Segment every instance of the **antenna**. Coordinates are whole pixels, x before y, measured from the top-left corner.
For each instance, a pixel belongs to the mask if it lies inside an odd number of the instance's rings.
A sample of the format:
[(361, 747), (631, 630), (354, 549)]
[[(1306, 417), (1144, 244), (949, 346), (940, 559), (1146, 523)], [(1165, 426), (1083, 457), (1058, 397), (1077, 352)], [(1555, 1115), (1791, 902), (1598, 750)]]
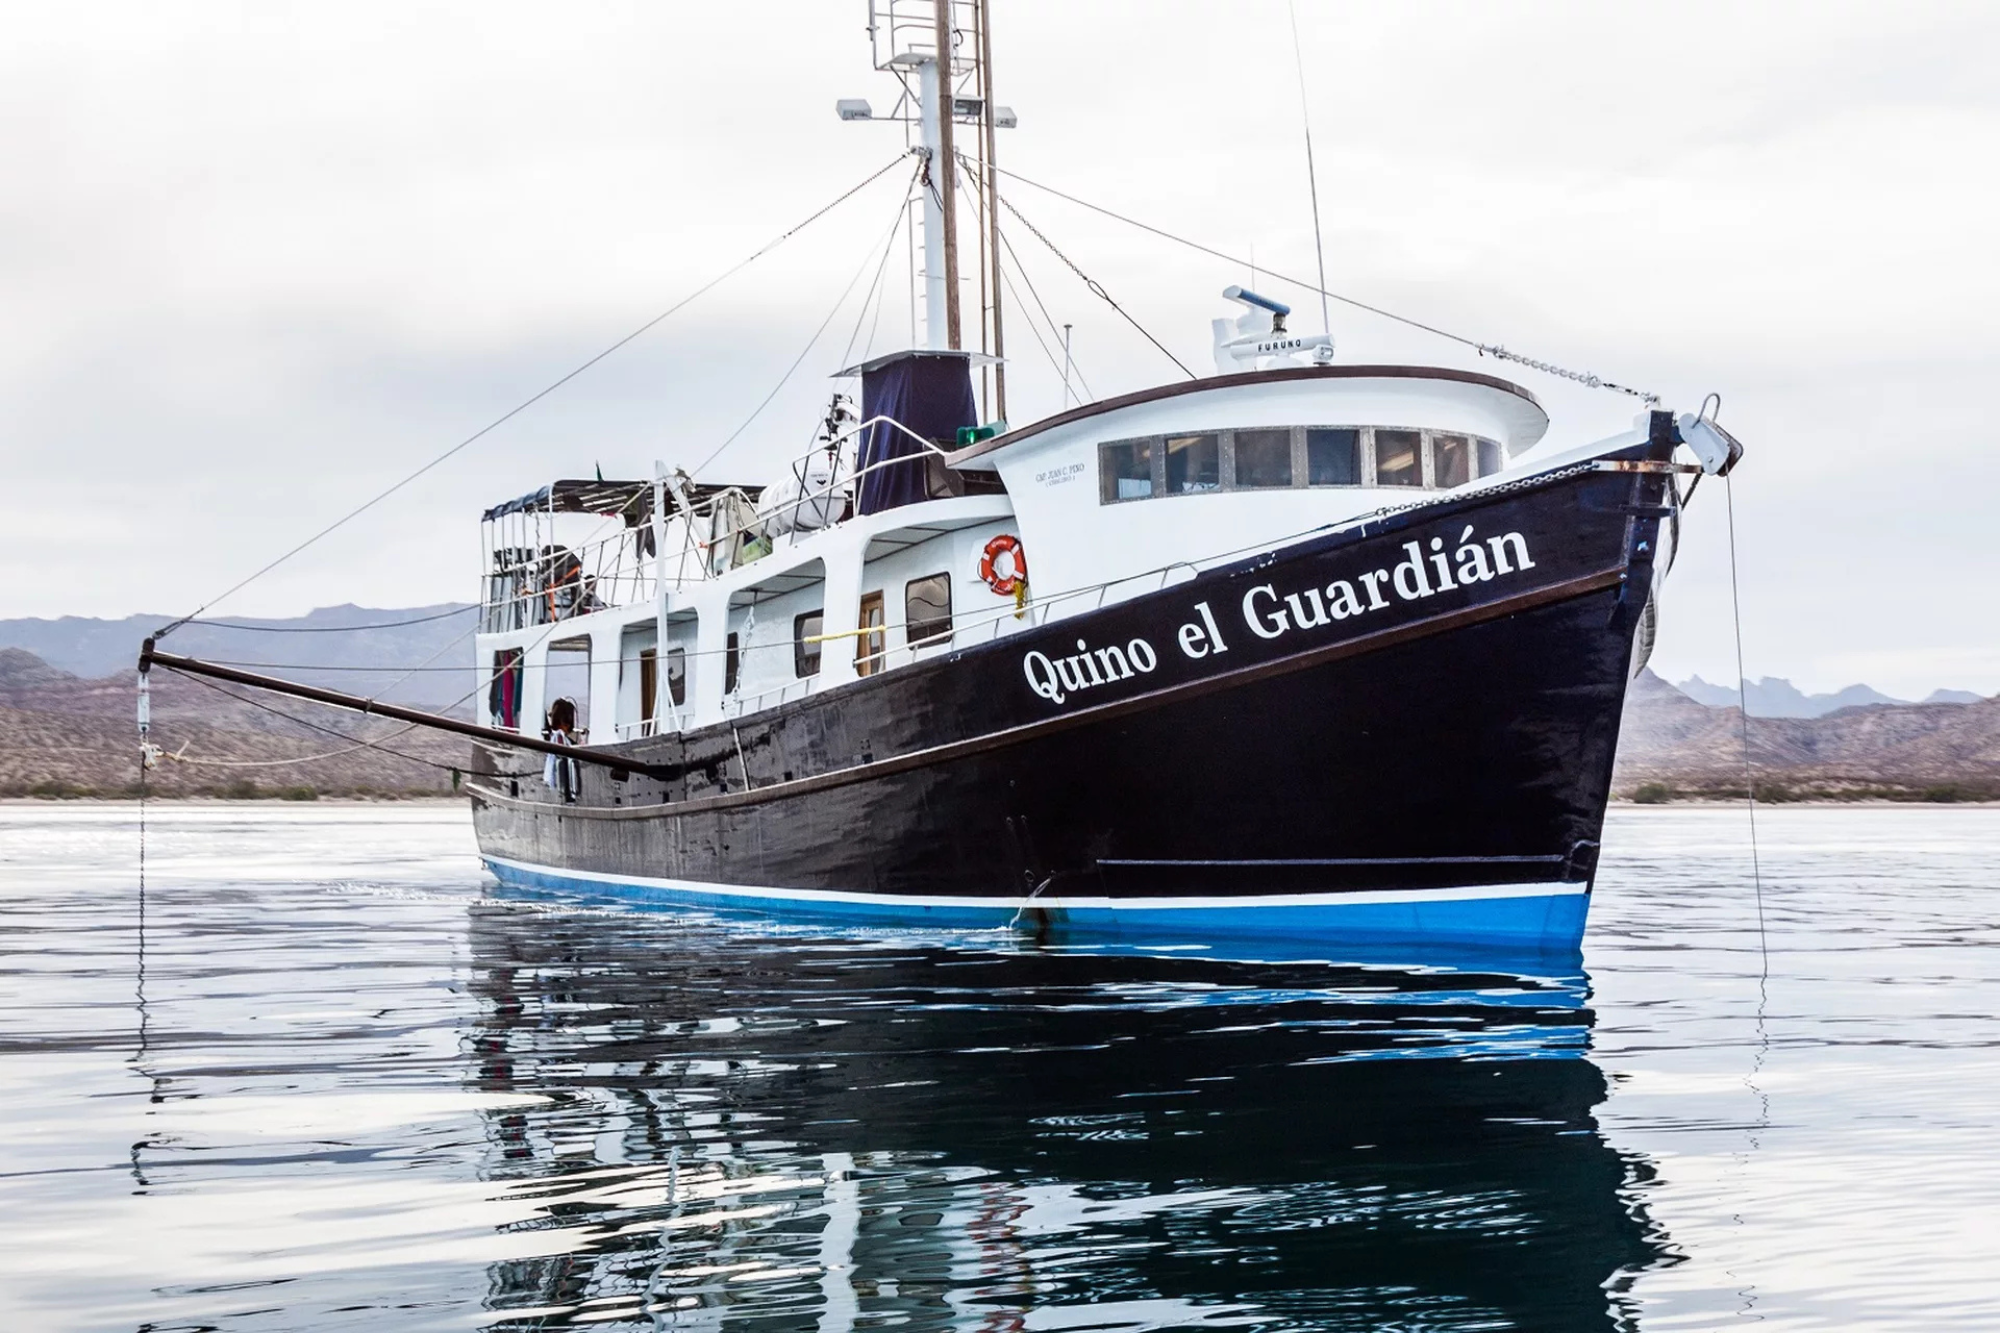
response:
[[(997, 271), (998, 232), (991, 202), (995, 196), (994, 131), (1017, 126), (1015, 111), (992, 102), (987, 0), (869, 0), (868, 30), (876, 69), (896, 76), (903, 94), (892, 109), (879, 114), (865, 98), (839, 98), (834, 109), (843, 122), (895, 121), (916, 132), (914, 150), (925, 162), (919, 199), (922, 215), (921, 286), (912, 272), (913, 316), (920, 299), (928, 347), (960, 351), (967, 341), (961, 311), (958, 217), (962, 182), (989, 214), (980, 228), (978, 264), (982, 285)], [(979, 340), (983, 351), (990, 332), (996, 356), (1002, 352), (998, 297), (988, 306), (983, 291)], [(1004, 372), (994, 366), (997, 409), (1005, 417)], [(912, 270), (919, 255), (912, 235)], [(961, 164), (959, 143), (967, 147)]]
[(1309, 181), (1324, 333), (1331, 338), (1330, 318), (1327, 294), (1322, 232), (1314, 161), (1301, 46), (1297, 24), (1295, 0), (1287, 0), (1301, 100), (1301, 108)]
[(1063, 372), (1064, 408), (1071, 406), (1071, 381), (1073, 362), (1071, 351), (1071, 338), (1073, 325), (1066, 322), (1063, 326), (1063, 347), (1064, 365)]

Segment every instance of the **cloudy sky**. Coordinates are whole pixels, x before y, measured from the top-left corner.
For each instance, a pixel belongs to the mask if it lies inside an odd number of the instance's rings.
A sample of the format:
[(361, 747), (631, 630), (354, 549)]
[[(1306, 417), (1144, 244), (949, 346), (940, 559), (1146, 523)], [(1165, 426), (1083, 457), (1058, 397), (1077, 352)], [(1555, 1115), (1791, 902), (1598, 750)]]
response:
[[(728, 4), (105, 3), (14, 8), (0, 53), (0, 522), (0, 617), (185, 611), (548, 383), (898, 155), (896, 128), (837, 121), (836, 97), (893, 101), (893, 83), (870, 68), (863, 0)], [(1332, 288), (1458, 332), (1655, 390), (1685, 409), (1713, 390), (1751, 454), (1735, 482), (1748, 667), (1822, 690), (1859, 680), (1909, 696), (1940, 686), (2000, 690), (1995, 504), (2000, 456), (1986, 406), (1999, 369), (2000, 11), (1989, 4), (1307, 3), (1299, 6)], [(910, 338), (907, 266), (897, 257), (877, 316), (861, 300), (906, 179), (901, 166), (819, 223), (350, 527), (223, 605), (236, 614), (290, 614), (323, 604), (411, 605), (473, 595), (479, 508), (563, 474), (648, 475), (654, 457), (692, 465), (740, 427), (809, 343), (801, 368), (705, 476), (756, 481), (803, 446), (848, 342), (881, 350)], [(1285, 273), (1310, 274), (1313, 257), (1291, 39), (1281, 0), (995, 0), (996, 89), (1021, 120), (1001, 141), (1003, 165)], [(1186, 362), (1203, 364), (1219, 288), (1249, 273), (1126, 230), (1021, 185), (1014, 201)], [(1702, 488), (1655, 659), (1667, 675), (1733, 676), (1722, 488)], [(1023, 231), (1021, 259), (1099, 397), (1178, 375)], [(1342, 359), (1477, 365), (1461, 349), (1335, 306)], [(1633, 404), (1515, 369), (1574, 441), (1624, 428)], [(1014, 421), (1058, 407), (1060, 383), (1022, 327), (1014, 332)], [(1316, 301), (1288, 295), (1316, 329)]]

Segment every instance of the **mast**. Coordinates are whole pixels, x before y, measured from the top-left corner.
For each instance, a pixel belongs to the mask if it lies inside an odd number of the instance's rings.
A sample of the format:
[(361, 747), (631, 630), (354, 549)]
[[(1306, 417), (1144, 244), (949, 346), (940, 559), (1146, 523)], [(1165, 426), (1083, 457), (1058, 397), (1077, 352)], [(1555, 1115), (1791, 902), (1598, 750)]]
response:
[(994, 419), (1004, 421), (1006, 417), (1005, 359), (1001, 290), (995, 129), (996, 125), (988, 4), (988, 0), (978, 0), (975, 12), (978, 31), (985, 177), (983, 207), (986, 230), (982, 271), (991, 274), (990, 297), (994, 395)]
[(952, 80), (951, 0), (939, 0), (935, 7), (935, 30), (936, 50), (932, 85), (938, 93), (926, 110), (927, 119), (935, 119), (937, 152), (932, 159), (932, 174), (939, 197), (941, 217), (945, 324), (948, 349), (962, 348), (956, 214), (956, 161), (954, 149), (955, 102)]
[[(995, 130), (1014, 127), (1014, 112), (994, 104), (991, 90), (987, 0), (869, 0), (869, 29), (877, 69), (896, 75), (904, 94), (887, 118), (915, 130), (922, 160), (923, 294), (927, 348), (964, 351), (967, 342), (961, 313), (957, 130), (961, 123), (972, 129), (967, 180), (975, 200), (985, 210), (977, 241), (982, 287), (990, 282), (991, 306), (982, 290), (979, 345), (986, 350), (986, 310), (992, 310), (992, 353), (1003, 355), (1000, 321), (997, 217), (992, 216), (996, 178), (993, 167)], [(867, 100), (852, 98), (838, 100), (835, 110), (842, 120), (867, 121), (878, 118)], [(1004, 373), (995, 365), (995, 409), (1005, 417)], [(970, 28), (963, 51), (956, 46), (954, 37)]]

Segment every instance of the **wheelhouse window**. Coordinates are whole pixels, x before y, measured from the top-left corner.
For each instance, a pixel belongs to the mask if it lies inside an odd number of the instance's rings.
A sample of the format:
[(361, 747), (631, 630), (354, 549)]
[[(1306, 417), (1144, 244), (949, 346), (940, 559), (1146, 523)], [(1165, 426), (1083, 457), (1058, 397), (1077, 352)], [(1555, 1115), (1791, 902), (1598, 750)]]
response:
[(1293, 481), (1292, 431), (1287, 429), (1245, 430), (1235, 432), (1233, 441), (1234, 483), (1237, 489), (1289, 488)]
[(794, 643), (795, 677), (802, 679), (817, 675), (821, 668), (822, 645), (818, 637), (823, 633), (824, 613), (817, 610), (797, 615), (794, 620)]
[(906, 640), (911, 646), (948, 637), (952, 632), (952, 615), (950, 577), (948, 573), (941, 572), (910, 581), (906, 586)]
[(1440, 489), (1448, 489), (1463, 485), (1472, 480), (1472, 443), (1469, 437), (1461, 435), (1435, 434), (1432, 439), (1433, 484)]
[(1503, 451), (1497, 442), (1483, 438), (1477, 440), (1478, 476), (1483, 477), (1499, 472), (1504, 466)]
[(724, 694), (732, 694), (737, 690), (740, 677), (740, 639), (738, 633), (732, 632), (727, 635), (725, 650), (725, 667)]
[(1334, 426), (1251, 427), (1099, 444), (1101, 504), (1110, 504), (1152, 497), (1220, 491), (1272, 491), (1316, 487), (1388, 487), (1441, 490), (1458, 487), (1503, 470), (1506, 452), (1497, 441), (1469, 434), (1398, 426)]
[(1101, 503), (1150, 497), (1153, 493), (1153, 464), (1156, 441), (1147, 439), (1103, 444), (1100, 449)]
[(1361, 431), (1353, 428), (1308, 428), (1306, 432), (1307, 484), (1311, 486), (1359, 486), (1362, 480), (1360, 439)]
[(1375, 483), (1379, 486), (1421, 487), (1424, 483), (1422, 461), (1422, 431), (1378, 429), (1373, 432), (1375, 449)]
[(1167, 437), (1165, 441), (1165, 488), (1168, 495), (1221, 490), (1221, 462), (1220, 435), (1210, 433)]

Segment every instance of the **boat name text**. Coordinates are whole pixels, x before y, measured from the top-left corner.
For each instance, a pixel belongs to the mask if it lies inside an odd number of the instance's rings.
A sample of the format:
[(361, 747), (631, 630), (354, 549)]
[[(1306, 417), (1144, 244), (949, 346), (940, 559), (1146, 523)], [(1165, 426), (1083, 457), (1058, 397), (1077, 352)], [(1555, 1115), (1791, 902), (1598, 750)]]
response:
[[(1274, 641), (1296, 630), (1314, 629), (1383, 609), (1534, 568), (1525, 536), (1517, 531), (1476, 541), (1470, 524), (1450, 550), (1442, 537), (1431, 537), (1428, 554), (1419, 540), (1403, 542), (1404, 559), (1391, 568), (1369, 571), (1297, 592), (1281, 594), (1273, 583), (1258, 584), (1245, 591), (1240, 607), (1245, 629), (1259, 640)], [(1078, 693), (1153, 672), (1159, 664), (1155, 648), (1141, 636), (1122, 646), (1093, 647), (1078, 638), (1076, 654), (1054, 658), (1037, 649), (1025, 654), (1022, 665), (1028, 685), (1037, 696), (1059, 705)], [(1228, 652), (1230, 648), (1208, 601), (1193, 606), (1195, 618), (1179, 626), (1174, 638), (1184, 656), (1194, 661)]]

